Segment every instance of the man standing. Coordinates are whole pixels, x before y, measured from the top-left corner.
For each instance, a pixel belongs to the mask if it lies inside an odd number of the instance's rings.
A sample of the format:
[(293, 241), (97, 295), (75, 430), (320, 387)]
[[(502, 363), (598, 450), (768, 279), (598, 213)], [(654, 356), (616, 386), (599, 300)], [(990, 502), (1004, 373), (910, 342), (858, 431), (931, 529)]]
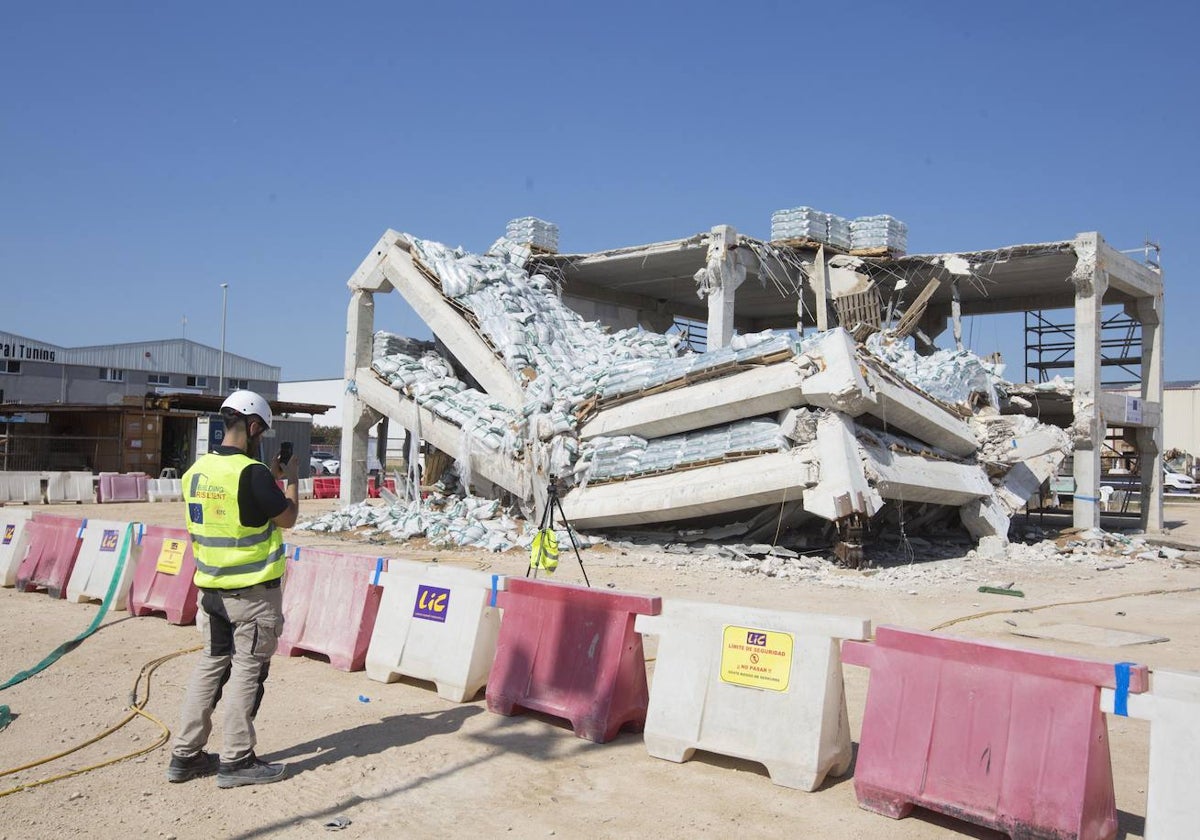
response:
[[(276, 455), (270, 468), (256, 459), (261, 436), (274, 421), (268, 402), (255, 392), (240, 390), (230, 395), (220, 408), (226, 431), (221, 445), (200, 457), (182, 479), (189, 531), (195, 558), (204, 646), (188, 685), (167, 776), (170, 782), (182, 782), (216, 772), (218, 788), (275, 782), (285, 777), (285, 765), (265, 763), (256, 757), (254, 719), (262, 699), (270, 661), (283, 625), (281, 580), (286, 561), (281, 530), (294, 525), (298, 515), (298, 457), (284, 465)], [(224, 698), (223, 748), (219, 757), (204, 752), (217, 702)], [(275, 480), (286, 479), (286, 490), (281, 492)]]

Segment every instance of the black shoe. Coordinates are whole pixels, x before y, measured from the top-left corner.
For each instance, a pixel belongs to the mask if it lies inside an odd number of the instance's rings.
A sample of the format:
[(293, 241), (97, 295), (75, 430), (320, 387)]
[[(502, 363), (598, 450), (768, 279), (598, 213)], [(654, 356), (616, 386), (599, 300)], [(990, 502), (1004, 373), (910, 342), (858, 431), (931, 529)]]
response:
[(231, 788), (239, 786), (255, 784), (267, 784), (279, 781), (286, 776), (286, 766), (282, 764), (272, 764), (260, 760), (252, 753), (243, 760), (230, 764), (221, 762), (217, 774), (217, 787), (222, 788)]
[(172, 756), (168, 769), (168, 781), (174, 783), (185, 782), (195, 778), (211, 775), (218, 770), (219, 760), (218, 756), (201, 751), (191, 757), (183, 758)]

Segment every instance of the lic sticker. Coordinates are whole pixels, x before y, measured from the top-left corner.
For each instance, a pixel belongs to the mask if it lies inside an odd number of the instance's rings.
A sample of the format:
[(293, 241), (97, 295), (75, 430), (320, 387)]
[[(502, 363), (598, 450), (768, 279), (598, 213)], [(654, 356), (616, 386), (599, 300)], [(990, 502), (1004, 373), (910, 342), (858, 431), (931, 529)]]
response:
[(723, 633), (720, 677), (723, 682), (746, 687), (782, 692), (787, 691), (790, 679), (794, 640), (792, 634), (733, 626), (725, 626)]
[(100, 551), (111, 552), (117, 550), (118, 538), (118, 531), (114, 529), (107, 529), (103, 531), (100, 547)]
[(412, 617), (444, 623), (447, 615), (451, 590), (421, 584), (419, 587)]
[(15, 532), (15, 524), (6, 524), (4, 530), (2, 545), (9, 545), (13, 540)]

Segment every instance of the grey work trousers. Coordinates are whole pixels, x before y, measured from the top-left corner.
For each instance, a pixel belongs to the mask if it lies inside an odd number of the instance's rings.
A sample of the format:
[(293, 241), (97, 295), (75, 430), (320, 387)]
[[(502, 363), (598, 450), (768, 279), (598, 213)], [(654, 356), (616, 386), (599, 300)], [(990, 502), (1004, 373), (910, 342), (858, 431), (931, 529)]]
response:
[(173, 756), (187, 759), (198, 753), (206, 744), (212, 728), (212, 716), (218, 701), (224, 699), (223, 744), (220, 754), (222, 763), (233, 763), (245, 759), (253, 752), (256, 742), (254, 720), (262, 699), (270, 662), (283, 626), (282, 587), (258, 585), (239, 590), (200, 590), (198, 618), (204, 638), (204, 648), (190, 678), (183, 705), (180, 725), (172, 748)]

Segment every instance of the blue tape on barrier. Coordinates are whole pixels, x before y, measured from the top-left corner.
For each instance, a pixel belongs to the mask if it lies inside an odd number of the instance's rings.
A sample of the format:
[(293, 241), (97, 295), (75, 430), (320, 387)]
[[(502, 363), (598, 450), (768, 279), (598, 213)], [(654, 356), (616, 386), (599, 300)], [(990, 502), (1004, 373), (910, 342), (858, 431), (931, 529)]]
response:
[(493, 574), (491, 577), (491, 591), (489, 603), (489, 606), (494, 607), (497, 605), (497, 596), (499, 575)]
[(376, 562), (372, 585), (379, 586), (379, 579), (383, 569), (384, 559), (380, 556), (376, 561)]
[(1098, 502), (1100, 501), (1099, 497), (1075, 494), (1072, 498), (1076, 500), (1086, 501), (1093, 502)]
[(300, 546), (296, 546), (293, 557), (294, 562), (299, 562), (301, 549)]
[(1128, 702), (1131, 668), (1135, 663), (1121, 662), (1114, 665), (1115, 675), (1115, 684), (1113, 708), (1114, 714), (1121, 716), (1128, 716)]
[(77, 533), (77, 539), (82, 539), (83, 535), (88, 523), (88, 518), (83, 518), (81, 524), (81, 525)]
[(138, 523), (138, 528), (137, 545), (141, 545), (143, 539), (145, 527), (143, 523)]

